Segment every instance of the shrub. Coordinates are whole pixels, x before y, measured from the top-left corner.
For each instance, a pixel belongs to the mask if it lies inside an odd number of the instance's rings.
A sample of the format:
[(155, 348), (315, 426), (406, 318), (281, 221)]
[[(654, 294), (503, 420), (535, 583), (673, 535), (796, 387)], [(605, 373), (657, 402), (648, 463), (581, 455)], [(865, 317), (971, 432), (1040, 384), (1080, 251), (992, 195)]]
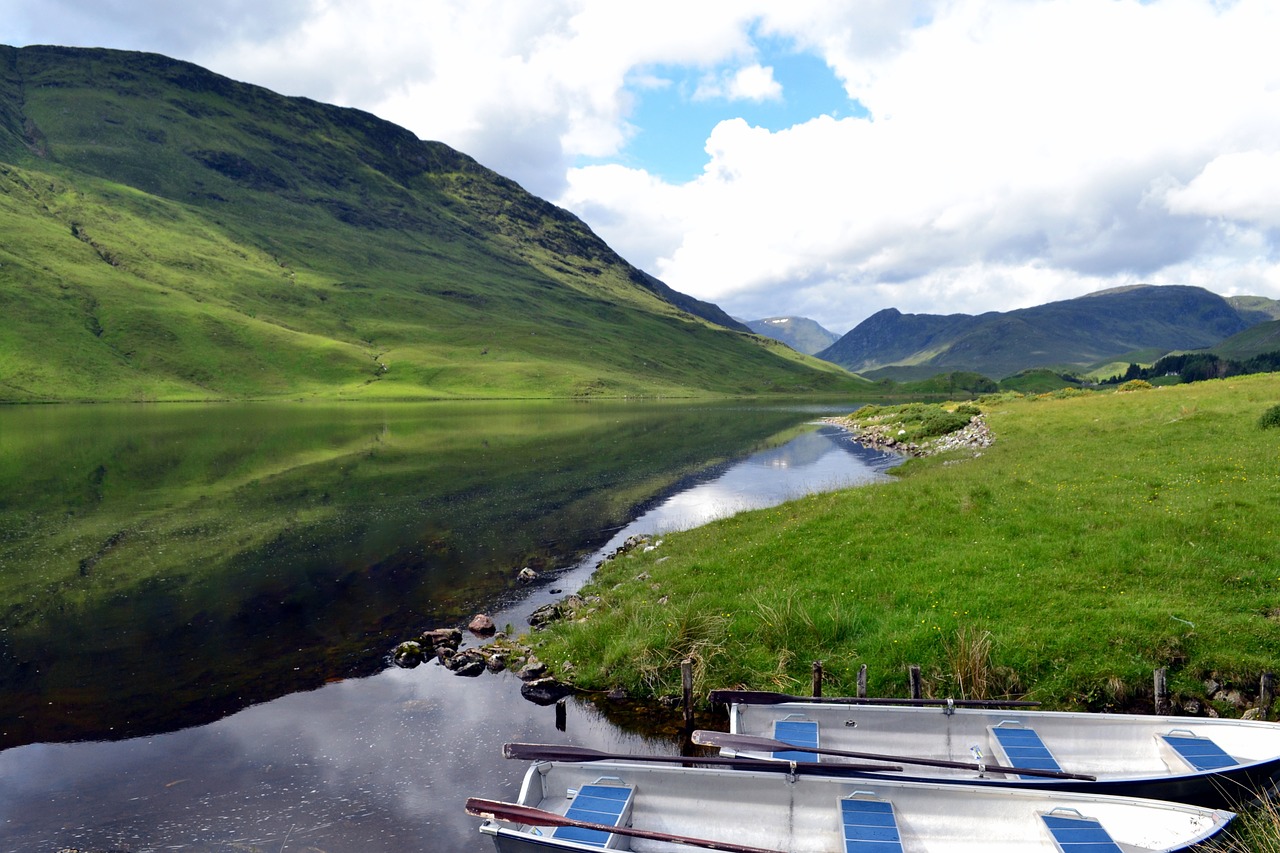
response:
[[(1038, 395), (1041, 399), (1064, 399), (1085, 396), (1092, 393), (1090, 390), (1074, 386), (1069, 386)], [(1144, 385), (1147, 387), (1152, 387), (1139, 379), (1140, 385), (1136, 385), (1132, 388), (1122, 388), (1118, 390), (1137, 390)]]
[(982, 395), (976, 398), (977, 404), (990, 405), (1007, 402), (1014, 400), (1023, 399), (1026, 395), (1023, 391), (1012, 389), (1006, 389), (995, 393)]
[(1128, 392), (1141, 390), (1145, 390), (1153, 388), (1151, 383), (1141, 379), (1135, 379), (1126, 382), (1119, 386), (1117, 392)]
[(922, 438), (941, 436), (962, 429), (969, 424), (970, 416), (956, 412), (947, 412), (943, 410), (938, 410), (924, 416), (921, 420), (917, 435)]
[(1259, 419), (1258, 424), (1261, 429), (1275, 428), (1280, 428), (1280, 405), (1276, 405), (1265, 411)]
[(970, 418), (981, 414), (981, 410), (977, 406), (970, 404), (961, 404), (954, 409), (955, 414), (963, 415)]

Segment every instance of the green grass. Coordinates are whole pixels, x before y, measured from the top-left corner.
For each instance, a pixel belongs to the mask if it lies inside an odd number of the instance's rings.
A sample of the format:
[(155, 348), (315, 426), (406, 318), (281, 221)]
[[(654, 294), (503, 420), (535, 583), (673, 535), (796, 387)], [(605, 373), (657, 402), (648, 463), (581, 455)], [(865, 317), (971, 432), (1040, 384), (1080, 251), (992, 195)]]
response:
[(1280, 853), (1280, 809), (1273, 798), (1261, 797), (1238, 811), (1238, 815), (1226, 832), (1206, 843), (1202, 849), (1207, 853)]
[(978, 457), (965, 455), (914, 460), (899, 468), (900, 482), (816, 496), (665, 537), (660, 549), (613, 560), (598, 571), (588, 592), (600, 600), (586, 622), (557, 626), (538, 637), (540, 656), (590, 690), (621, 685), (644, 694), (678, 692), (679, 672), (670, 662), (687, 655), (699, 662), (698, 692), (737, 685), (801, 692), (809, 681), (811, 660), (824, 660), (829, 694), (851, 693), (859, 666), (868, 665), (872, 694), (905, 696), (909, 665), (921, 665), (930, 694), (961, 695), (972, 638), (988, 638), (988, 691), (1025, 694), (1053, 706), (1100, 708), (1140, 703), (1156, 667), (1168, 667), (1176, 696), (1201, 696), (1206, 675), (1253, 688), (1262, 672), (1274, 669), (1280, 641), (1280, 576), (1274, 556), (1280, 545), (1280, 478), (1275, 431), (1259, 428), (1259, 416), (1280, 400), (1280, 375), (1270, 374), (1122, 394), (1086, 394), (1057, 399), (994, 397), (980, 404), (998, 441)]

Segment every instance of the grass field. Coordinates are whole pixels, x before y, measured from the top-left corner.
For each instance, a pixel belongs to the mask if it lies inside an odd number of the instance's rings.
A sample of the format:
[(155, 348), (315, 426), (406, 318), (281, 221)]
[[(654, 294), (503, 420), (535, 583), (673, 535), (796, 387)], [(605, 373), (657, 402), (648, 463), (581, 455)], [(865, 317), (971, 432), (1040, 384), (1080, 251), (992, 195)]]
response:
[(1259, 427), (1260, 415), (1280, 401), (1280, 375), (1266, 375), (1120, 393), (995, 398), (978, 403), (997, 439), (986, 452), (916, 459), (897, 469), (899, 481), (806, 498), (663, 538), (661, 545), (604, 563), (584, 593), (600, 597), (587, 619), (555, 626), (537, 638), (539, 656), (561, 676), (588, 690), (623, 686), (639, 695), (679, 693), (679, 661), (694, 660), (695, 693), (732, 686), (807, 692), (812, 660), (823, 660), (829, 695), (852, 694), (859, 666), (867, 665), (871, 695), (907, 696), (909, 665), (922, 666), (927, 693), (940, 696), (1024, 695), (1053, 707), (1120, 708), (1149, 702), (1153, 669), (1167, 666), (1174, 701), (1204, 698), (1206, 678), (1255, 690), (1261, 673), (1275, 669), (1280, 648), (1280, 529), (1280, 430)]

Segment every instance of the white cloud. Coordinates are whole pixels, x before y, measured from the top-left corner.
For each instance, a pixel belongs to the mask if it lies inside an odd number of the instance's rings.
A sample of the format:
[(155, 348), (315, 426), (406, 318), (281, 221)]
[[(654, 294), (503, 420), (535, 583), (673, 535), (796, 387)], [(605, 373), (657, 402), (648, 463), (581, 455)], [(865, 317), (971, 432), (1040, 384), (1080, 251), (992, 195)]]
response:
[(693, 95), (693, 100), (704, 100), (719, 99), (757, 101), (779, 100), (782, 96), (782, 86), (774, 79), (772, 67), (753, 64), (719, 76), (711, 75), (703, 79), (699, 84)]
[[(962, 2), (937, 5), (926, 24), (900, 29), (892, 50), (867, 53), (855, 35), (858, 10), (845, 13), (847, 27), (829, 17), (769, 18), (779, 30), (819, 21), (824, 29), (802, 33), (846, 79), (851, 93), (869, 108), (873, 120), (820, 118), (777, 132), (724, 121), (710, 134), (706, 172), (690, 184), (631, 194), (644, 180), (596, 182), (590, 168), (574, 171), (565, 202), (615, 210), (617, 218), (599, 221), (605, 238), (679, 290), (717, 301), (737, 315), (808, 312), (837, 328), (885, 307), (934, 312), (1004, 310), (1135, 281), (1173, 283), (1212, 279), (1218, 292), (1239, 291), (1234, 276), (1280, 298), (1271, 270), (1276, 245), (1245, 230), (1226, 230), (1172, 213), (1199, 212), (1275, 225), (1280, 137), (1280, 72), (1266, 34), (1280, 31), (1280, 19), (1269, 3), (1243, 1), (1224, 7), (1185, 0), (1144, 5), (1130, 0), (1053, 0), (1037, 3)], [(628, 239), (650, 222), (656, 205), (680, 211), (679, 242), (666, 251)], [(1211, 277), (1194, 275), (1200, 262), (1216, 268)]]
[[(293, 0), (288, 14), (251, 14), (244, 0), (208, 0), (198, 15), (174, 15), (168, 3), (55, 0), (23, 5), (13, 30), (30, 40), (81, 44), (98, 33), (113, 46), (166, 52), (280, 91), (360, 107), (455, 147), (579, 214), (626, 257), (684, 292), (713, 300), (740, 317), (803, 313), (839, 330), (884, 307), (943, 313), (1009, 309), (1135, 281), (1202, 283), (1222, 293), (1254, 292), (1280, 298), (1275, 230), (1280, 220), (1280, 64), (1273, 59), (1280, 9), (1272, 0), (849, 0), (710, 0), (706, 2), (591, 0)], [(728, 118), (710, 131), (703, 174), (681, 185), (617, 164), (574, 168), (577, 158), (621, 159), (634, 133), (633, 97), (670, 84), (665, 68), (712, 84), (705, 91), (730, 104), (776, 98), (782, 93), (769, 50), (781, 44), (815, 53), (869, 112), (871, 119), (818, 117), (774, 132)]]
[(1252, 151), (1228, 153), (1211, 160), (1187, 185), (1169, 190), (1165, 197), (1168, 209), (1176, 214), (1218, 217), (1280, 228), (1280, 149), (1269, 151)]

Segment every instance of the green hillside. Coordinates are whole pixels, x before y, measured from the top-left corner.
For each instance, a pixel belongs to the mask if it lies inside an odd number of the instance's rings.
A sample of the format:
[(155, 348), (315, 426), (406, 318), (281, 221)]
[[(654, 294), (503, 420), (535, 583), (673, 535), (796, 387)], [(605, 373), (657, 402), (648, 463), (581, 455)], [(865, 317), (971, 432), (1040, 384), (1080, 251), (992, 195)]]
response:
[(1213, 353), (1224, 358), (1234, 359), (1243, 361), (1256, 356), (1280, 351), (1280, 319), (1257, 324), (1221, 342), (1212, 348)]
[(680, 395), (848, 390), (861, 382), (844, 371), (742, 331), (720, 309), (676, 293), (622, 260), (576, 217), (531, 195), (466, 156), (363, 112), (281, 96), (157, 55), (54, 47), (0, 48), (0, 346), (0, 401), (199, 399), (283, 397), (388, 398)]
[(1227, 298), (1228, 303), (1248, 322), (1255, 323), (1280, 320), (1280, 301), (1260, 296), (1232, 296)]

